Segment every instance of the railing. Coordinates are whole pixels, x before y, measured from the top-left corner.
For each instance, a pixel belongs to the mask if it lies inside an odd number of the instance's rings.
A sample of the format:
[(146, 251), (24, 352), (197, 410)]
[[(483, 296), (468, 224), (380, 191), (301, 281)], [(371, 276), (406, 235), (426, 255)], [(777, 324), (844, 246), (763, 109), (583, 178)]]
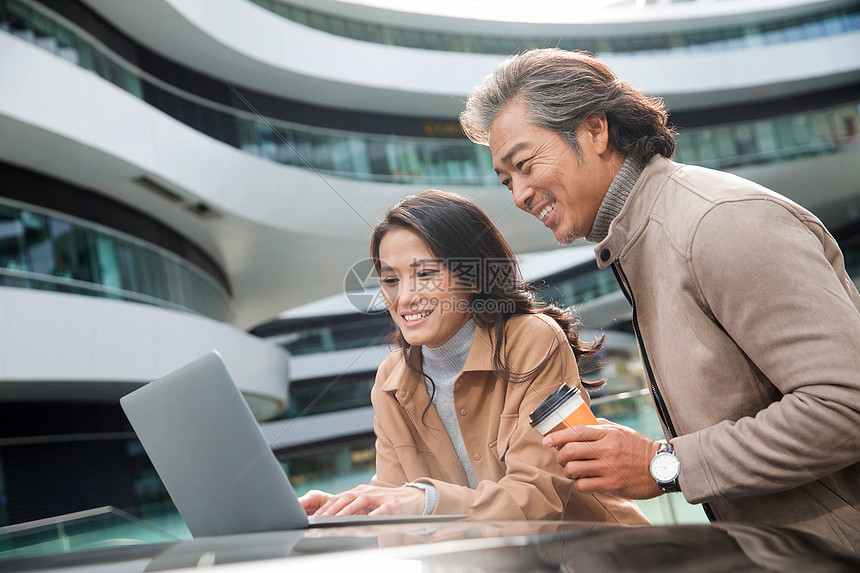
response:
[(0, 527), (0, 560), (7, 558), (31, 555), (40, 555), (106, 547), (176, 542), (179, 538), (118, 508), (107, 506), (65, 515), (29, 522)]
[(63, 214), (6, 199), (0, 199), (0, 232), (4, 240), (0, 243), (0, 286), (25, 288), (137, 302), (199, 314), (227, 322), (232, 319), (233, 310), (230, 298), (217, 282), (196, 267), (172, 253), (126, 234)]
[[(663, 440), (664, 436), (648, 389), (640, 389), (591, 399), (591, 408), (595, 415), (631, 428), (655, 440)], [(637, 503), (650, 521), (656, 525), (684, 523), (707, 523), (706, 515), (699, 505), (689, 505), (681, 493), (675, 493), (648, 500), (638, 500)]]
[(809, 15), (776, 20), (758, 24), (724, 26), (719, 28), (664, 34), (606, 36), (602, 37), (574, 37), (551, 35), (540, 37), (522, 37), (457, 34), (392, 26), (339, 16), (321, 11), (290, 5), (279, 0), (250, 0), (256, 4), (286, 19), (330, 34), (372, 43), (440, 51), (507, 55), (534, 48), (557, 47), (569, 50), (585, 50), (597, 54), (652, 55), (664, 52), (669, 53), (748, 49), (764, 45), (785, 43), (838, 35), (860, 30), (860, 9), (856, 5)]
[[(0, 29), (33, 43), (99, 76), (199, 131), (254, 155), (279, 163), (358, 180), (435, 185), (496, 185), (491, 156), (486, 148), (462, 139), (389, 136), (307, 126), (278, 119), (262, 117), (247, 110), (236, 109), (187, 92), (141, 70), (109, 49), (96, 38), (44, 6), (28, 0), (0, 0)], [(856, 101), (848, 104), (824, 110), (804, 112), (754, 121), (680, 130), (676, 152), (677, 160), (722, 169), (829, 154), (857, 147), (860, 122)], [(854, 12), (851, 21), (856, 24), (860, 18)]]
[(598, 397), (591, 399), (591, 408), (596, 417), (602, 417), (632, 428), (641, 433), (653, 439), (664, 439), (662, 431), (647, 388)]

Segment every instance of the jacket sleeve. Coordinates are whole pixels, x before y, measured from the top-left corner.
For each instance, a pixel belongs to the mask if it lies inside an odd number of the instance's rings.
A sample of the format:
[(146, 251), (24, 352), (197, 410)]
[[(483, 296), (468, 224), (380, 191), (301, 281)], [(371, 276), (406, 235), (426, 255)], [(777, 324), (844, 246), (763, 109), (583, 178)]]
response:
[[(435, 479), (422, 478), (416, 481), (433, 484), (438, 489), (438, 501), (433, 514), (466, 514), (476, 520), (536, 520), (569, 519), (647, 524), (648, 522), (633, 502), (600, 495), (584, 494), (575, 490), (574, 481), (567, 478), (556, 460), (556, 450), (542, 444), (542, 435), (529, 424), (529, 414), (543, 399), (563, 382), (579, 387), (588, 401), (587, 395), (581, 388), (575, 359), (561, 332), (540, 321), (535, 324), (532, 320), (532, 328), (508, 339), (507, 356), (525, 352), (516, 346), (522, 344), (545, 349), (557, 347), (544, 369), (531, 381), (508, 385), (509, 401), (502, 416), (497, 451), (505, 467), (505, 475), (497, 481), (482, 479), (475, 489)], [(468, 442), (468, 429), (464, 429), (464, 439)], [(533, 353), (543, 358), (546, 352)]]
[(686, 499), (693, 504), (721, 497), (734, 498), (775, 492), (800, 486), (860, 461), (860, 315), (856, 290), (842, 270), (841, 257), (833, 240), (817, 220), (767, 199), (719, 204), (702, 219), (693, 242), (691, 265), (702, 297), (712, 316), (783, 396), (753, 416), (720, 423), (671, 440), (682, 463), (680, 482)]

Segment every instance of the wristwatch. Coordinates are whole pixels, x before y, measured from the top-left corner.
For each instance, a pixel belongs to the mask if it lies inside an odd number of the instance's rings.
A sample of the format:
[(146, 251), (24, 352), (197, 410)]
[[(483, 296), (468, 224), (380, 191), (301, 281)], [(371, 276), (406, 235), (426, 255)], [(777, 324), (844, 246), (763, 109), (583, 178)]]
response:
[(673, 446), (669, 443), (662, 443), (649, 466), (650, 472), (660, 488), (665, 493), (680, 492), (680, 487), (678, 483), (678, 478), (680, 471), (680, 463), (674, 452)]

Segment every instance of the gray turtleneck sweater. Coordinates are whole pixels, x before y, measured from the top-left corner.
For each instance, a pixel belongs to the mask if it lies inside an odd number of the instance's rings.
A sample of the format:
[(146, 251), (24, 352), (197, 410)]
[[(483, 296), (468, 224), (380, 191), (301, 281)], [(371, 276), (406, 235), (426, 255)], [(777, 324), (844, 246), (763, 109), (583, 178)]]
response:
[(632, 157), (627, 157), (609, 187), (600, 206), (591, 230), (585, 240), (597, 244), (607, 237), (610, 224), (620, 212), (642, 171), (645, 167)]
[[(427, 377), (431, 379), (435, 385), (432, 401), (455, 450), (472, 488), (476, 488), (478, 482), (461, 434), (455, 408), (453, 392), (454, 384), (466, 361), (475, 331), (475, 322), (471, 319), (450, 339), (437, 348), (422, 347), (423, 371)], [(425, 378), (428, 394), (432, 391), (430, 380)]]
[[(474, 489), (479, 485), (461, 434), (454, 404), (453, 388), (457, 377), (465, 364), (471, 345), (475, 330), (475, 322), (471, 319), (450, 339), (437, 348), (422, 347), (423, 371), (426, 375), (425, 382), (428, 393), (432, 393), (432, 401), (466, 474), (470, 487)], [(420, 488), (426, 492), (424, 514), (433, 513), (438, 497), (436, 489), (433, 485), (410, 482), (404, 485)], [(435, 393), (429, 380), (432, 379), (435, 386)]]

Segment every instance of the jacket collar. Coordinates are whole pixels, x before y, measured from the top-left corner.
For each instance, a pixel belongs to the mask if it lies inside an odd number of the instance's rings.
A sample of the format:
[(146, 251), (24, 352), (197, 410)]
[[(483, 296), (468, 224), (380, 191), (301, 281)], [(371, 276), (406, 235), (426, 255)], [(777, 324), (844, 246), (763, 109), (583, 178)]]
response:
[[(430, 399), (423, 381), (420, 375), (406, 366), (405, 360), (401, 357), (381, 386), (383, 392), (394, 393), (395, 399), (400, 405), (415, 427), (444, 428), (435, 408), (429, 408)], [(468, 484), (468, 480), (450, 439), (433, 439), (429, 433), (425, 441), (433, 456), (437, 459), (439, 467), (447, 474), (447, 481), (463, 485)], [(476, 325), (475, 331), (463, 371), (492, 371), (493, 347), (488, 329)]]
[(648, 163), (636, 182), (619, 214), (610, 224), (607, 237), (594, 247), (598, 267), (604, 269), (622, 256), (627, 249), (643, 231), (649, 219), (651, 211), (670, 175), (683, 166), (656, 154)]
[[(475, 330), (467, 359), (461, 372), (474, 371), (493, 371), (493, 350), (495, 341), (488, 329), (477, 324)], [(418, 385), (423, 382), (418, 374), (406, 365), (405, 358), (401, 358), (381, 386), (381, 390), (387, 392), (395, 392), (399, 401), (411, 399)]]

